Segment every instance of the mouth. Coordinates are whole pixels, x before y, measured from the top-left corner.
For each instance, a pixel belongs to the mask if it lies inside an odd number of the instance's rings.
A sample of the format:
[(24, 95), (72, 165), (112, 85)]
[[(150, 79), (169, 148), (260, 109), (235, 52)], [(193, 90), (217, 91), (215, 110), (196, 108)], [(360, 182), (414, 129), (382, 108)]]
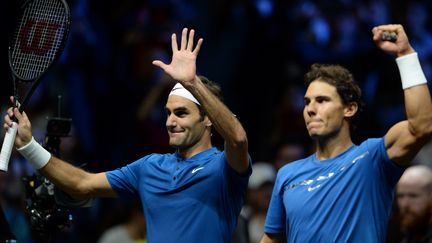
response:
[(307, 127), (309, 128), (313, 128), (321, 125), (322, 122), (320, 121), (311, 121), (307, 122)]
[(175, 136), (183, 133), (185, 131), (178, 131), (168, 130), (169, 135), (171, 136)]

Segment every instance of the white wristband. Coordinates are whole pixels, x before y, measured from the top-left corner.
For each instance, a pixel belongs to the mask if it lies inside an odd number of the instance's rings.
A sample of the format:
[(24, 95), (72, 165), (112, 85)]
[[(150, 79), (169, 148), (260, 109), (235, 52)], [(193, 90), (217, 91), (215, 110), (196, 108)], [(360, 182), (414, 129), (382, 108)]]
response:
[(427, 80), (423, 72), (416, 52), (397, 58), (396, 60), (399, 70), (401, 78), (402, 84), (402, 88), (405, 89), (415, 86), (427, 83)]
[(33, 136), (32, 139), (29, 143), (22, 147), (17, 149), (18, 152), (33, 165), (36, 169), (40, 169), (44, 167), (48, 162), (51, 157), (51, 154), (37, 142), (35, 140)]

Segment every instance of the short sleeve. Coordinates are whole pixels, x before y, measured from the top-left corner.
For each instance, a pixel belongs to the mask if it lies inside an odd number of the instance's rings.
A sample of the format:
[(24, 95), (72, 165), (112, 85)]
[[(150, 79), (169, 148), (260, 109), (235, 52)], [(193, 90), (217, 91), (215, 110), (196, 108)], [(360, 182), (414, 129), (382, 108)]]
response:
[(264, 233), (275, 234), (285, 234), (286, 228), (286, 215), (284, 207), (283, 198), (283, 181), (281, 173), (279, 172), (276, 179), (267, 213), (264, 229)]
[(119, 194), (123, 196), (130, 197), (137, 195), (138, 191), (138, 185), (139, 171), (142, 166), (145, 162), (147, 157), (143, 158), (125, 166), (108, 172), (106, 174), (108, 180), (112, 188)]
[(369, 151), (375, 151), (373, 156), (378, 158), (373, 159), (375, 168), (377, 168), (380, 177), (385, 179), (385, 183), (392, 188), (396, 185), (404, 171), (406, 168), (397, 164), (389, 158), (385, 146), (384, 142), (384, 138), (375, 138), (373, 139), (369, 139), (367, 144)]

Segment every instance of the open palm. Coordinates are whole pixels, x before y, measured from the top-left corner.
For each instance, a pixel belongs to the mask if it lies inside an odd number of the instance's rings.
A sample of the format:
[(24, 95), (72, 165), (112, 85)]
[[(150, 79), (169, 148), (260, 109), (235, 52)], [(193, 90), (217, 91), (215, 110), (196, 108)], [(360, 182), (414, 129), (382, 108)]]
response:
[(159, 60), (153, 61), (153, 64), (161, 68), (169, 75), (175, 80), (185, 82), (190, 82), (194, 80), (196, 75), (196, 61), (203, 39), (200, 38), (195, 48), (194, 47), (194, 29), (190, 30), (189, 35), (188, 34), (188, 29), (184, 28), (182, 32), (180, 47), (178, 46), (177, 41), (176, 34), (172, 34), (171, 41), (172, 48), (173, 54), (172, 59), (170, 64), (166, 64)]

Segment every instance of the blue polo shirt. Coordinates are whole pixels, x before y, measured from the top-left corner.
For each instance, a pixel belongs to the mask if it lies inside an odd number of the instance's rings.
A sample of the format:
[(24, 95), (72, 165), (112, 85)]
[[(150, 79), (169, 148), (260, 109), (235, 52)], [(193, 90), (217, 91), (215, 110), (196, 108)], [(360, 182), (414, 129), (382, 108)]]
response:
[(124, 167), (106, 173), (109, 182), (114, 190), (121, 196), (139, 196), (142, 202), (147, 226), (147, 238), (150, 243), (195, 242), (217, 243), (229, 241), (237, 223), (238, 216), (243, 205), (249, 177), (251, 173), (251, 165), (246, 175), (240, 175), (230, 167), (224, 153), (215, 148), (211, 148), (184, 160), (178, 153), (168, 154), (152, 154), (144, 157)]
[(387, 224), (391, 210), (395, 186), (403, 172), (404, 168), (389, 160), (384, 144), (384, 138), (369, 139), (358, 146), (354, 145), (346, 151), (333, 158), (326, 160), (317, 160), (315, 154), (307, 158), (288, 164), (279, 170), (267, 215), (264, 231), (270, 234), (285, 234), (288, 242), (356, 242), (360, 243), (373, 242), (385, 242), (387, 229)]

